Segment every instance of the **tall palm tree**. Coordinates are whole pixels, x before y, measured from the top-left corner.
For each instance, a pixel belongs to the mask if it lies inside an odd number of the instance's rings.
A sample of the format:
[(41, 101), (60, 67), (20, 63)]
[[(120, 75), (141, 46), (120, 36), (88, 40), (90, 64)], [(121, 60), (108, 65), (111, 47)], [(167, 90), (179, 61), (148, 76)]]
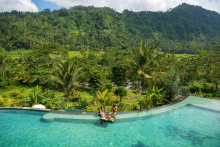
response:
[(1, 49), (0, 52), (1, 50), (0, 55), (0, 62), (2, 69), (2, 74), (4, 78), (5, 69), (5, 65), (7, 62), (7, 57), (6, 53), (4, 49)]
[(158, 64), (158, 60), (162, 57), (164, 57), (164, 54), (157, 51), (157, 46), (154, 45), (148, 48), (148, 43), (145, 45), (144, 41), (142, 39), (140, 48), (133, 49), (132, 51), (134, 55), (134, 57), (130, 59), (127, 60), (131, 62), (136, 66), (137, 72), (141, 77), (142, 80), (140, 81), (142, 84), (142, 94), (144, 91), (144, 82), (145, 78), (152, 78), (152, 76), (151, 74), (157, 70), (155, 69), (159, 66)]
[(21, 70), (23, 71), (24, 60), (22, 55), (16, 60), (17, 62), (17, 66), (21, 66)]
[(76, 67), (78, 66), (74, 66), (74, 62), (70, 60), (64, 60), (66, 61), (62, 61), (55, 66), (55, 72), (56, 76), (52, 76), (52, 80), (56, 82), (62, 86), (64, 90), (67, 94), (67, 108), (68, 110), (68, 106), (70, 93), (72, 90), (72, 88), (77, 87), (79, 85), (79, 81), (80, 77), (84, 74), (81, 70), (83, 69), (81, 68)]
[(107, 103), (111, 100), (112, 94), (113, 93), (109, 93), (107, 88), (106, 90), (101, 93), (100, 91), (96, 92), (97, 101), (104, 107), (104, 113), (105, 111), (105, 107)]
[(31, 71), (33, 67), (34, 69), (36, 65), (35, 58), (34, 57), (30, 55), (29, 57), (25, 59), (25, 64), (28, 66), (30, 75), (31, 77)]

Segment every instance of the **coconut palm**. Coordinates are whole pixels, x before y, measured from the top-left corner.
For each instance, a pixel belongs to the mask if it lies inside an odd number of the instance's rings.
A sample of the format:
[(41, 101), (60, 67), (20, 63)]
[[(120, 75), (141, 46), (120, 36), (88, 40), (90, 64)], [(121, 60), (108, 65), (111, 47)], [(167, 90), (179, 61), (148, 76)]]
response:
[(5, 70), (5, 66), (7, 62), (7, 56), (5, 50), (1, 48), (0, 51), (0, 64), (2, 68), (2, 74), (4, 78)]
[(17, 66), (20, 66), (21, 67), (21, 71), (23, 71), (24, 60), (22, 55), (16, 60)]
[(148, 43), (145, 45), (144, 41), (141, 41), (141, 45), (140, 48), (137, 48), (132, 50), (134, 55), (134, 57), (130, 59), (126, 60), (130, 62), (131, 62), (136, 66), (137, 72), (141, 77), (142, 89), (142, 94), (144, 91), (144, 82), (145, 78), (152, 78), (152, 76), (151, 74), (156, 71), (157, 67), (159, 66), (158, 64), (158, 60), (162, 57), (164, 57), (164, 54), (160, 53), (156, 50), (157, 48), (158, 47), (154, 45), (148, 48)]
[(105, 107), (107, 103), (111, 101), (112, 95), (112, 93), (110, 93), (109, 94), (108, 89), (107, 89), (101, 93), (100, 91), (96, 92), (96, 95), (97, 99), (96, 99), (104, 108), (104, 113), (105, 111)]
[(34, 57), (30, 55), (29, 57), (25, 59), (25, 64), (28, 66), (30, 75), (31, 76), (32, 67), (33, 68), (35, 68), (36, 64), (35, 58)]
[(77, 87), (79, 85), (79, 81), (80, 77), (85, 73), (82, 73), (82, 68), (78, 68), (77, 66), (74, 66), (74, 62), (70, 60), (64, 60), (66, 61), (62, 61), (55, 66), (55, 72), (56, 76), (52, 76), (52, 80), (57, 83), (61, 85), (66, 93), (67, 93), (67, 108), (68, 110), (68, 106), (70, 93), (71, 92), (73, 88)]

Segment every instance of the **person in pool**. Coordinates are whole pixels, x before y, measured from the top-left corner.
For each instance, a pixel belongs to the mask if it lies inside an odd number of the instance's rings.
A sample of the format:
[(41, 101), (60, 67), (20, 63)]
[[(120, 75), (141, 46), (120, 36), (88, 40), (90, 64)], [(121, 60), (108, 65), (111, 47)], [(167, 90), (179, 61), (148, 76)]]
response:
[(118, 108), (116, 107), (118, 106), (113, 105), (111, 109), (112, 109), (112, 112), (108, 113), (111, 115), (113, 113), (114, 114), (114, 118), (115, 116)]
[(102, 116), (103, 119), (105, 116), (104, 109), (101, 105), (101, 107), (98, 114)]

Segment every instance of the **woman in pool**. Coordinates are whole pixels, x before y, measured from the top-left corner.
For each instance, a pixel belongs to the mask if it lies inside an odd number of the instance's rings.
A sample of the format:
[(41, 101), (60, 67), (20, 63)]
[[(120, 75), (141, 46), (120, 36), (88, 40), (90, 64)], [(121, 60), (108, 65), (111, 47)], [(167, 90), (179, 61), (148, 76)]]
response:
[(101, 107), (98, 114), (102, 116), (103, 119), (105, 116), (104, 109), (101, 105)]

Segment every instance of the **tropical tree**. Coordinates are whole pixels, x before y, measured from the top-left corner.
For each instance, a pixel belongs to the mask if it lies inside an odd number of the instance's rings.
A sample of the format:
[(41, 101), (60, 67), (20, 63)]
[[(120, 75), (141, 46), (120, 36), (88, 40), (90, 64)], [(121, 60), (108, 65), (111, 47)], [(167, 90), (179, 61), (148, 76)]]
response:
[(20, 84), (22, 84), (29, 83), (29, 82), (31, 79), (28, 73), (24, 71), (20, 71), (20, 73), (19, 71), (17, 75), (14, 79), (18, 80)]
[(47, 98), (48, 96), (49, 86), (53, 85), (52, 84), (52, 82), (50, 78), (50, 77), (44, 77), (40, 78), (40, 86), (42, 86), (42, 89), (45, 90), (46, 88), (47, 94)]
[(94, 101), (94, 113), (95, 111), (95, 107), (96, 103), (95, 105), (96, 99), (95, 101), (96, 97), (96, 92), (100, 90), (102, 85), (101, 80), (101, 73), (99, 71), (95, 70), (96, 71), (93, 71), (92, 75), (89, 81), (89, 87), (91, 87), (94, 93), (95, 98)]
[(20, 56), (19, 57), (16, 61), (17, 62), (17, 66), (20, 66), (21, 68), (21, 70), (23, 70), (24, 60), (22, 55)]
[(119, 87), (114, 90), (115, 95), (120, 96), (120, 102), (122, 102), (122, 98), (127, 95), (127, 90), (122, 86)]
[(4, 78), (5, 72), (5, 67), (7, 60), (7, 56), (5, 50), (6, 49), (0, 48), (0, 64), (2, 68), (2, 74)]
[(25, 59), (25, 65), (27, 65), (29, 70), (30, 76), (31, 76), (32, 67), (33, 68), (35, 68), (36, 64), (35, 59), (31, 54), (29, 57)]
[(108, 89), (108, 92), (112, 92), (113, 88), (113, 85), (110, 83), (106, 83), (105, 88), (106, 89)]
[(55, 66), (55, 75), (57, 76), (52, 76), (52, 80), (57, 83), (61, 85), (66, 93), (67, 93), (67, 108), (68, 110), (68, 106), (70, 93), (75, 86), (76, 88), (79, 84), (80, 77), (85, 73), (82, 72), (82, 68), (80, 68), (76, 66), (74, 66), (74, 62), (70, 60), (64, 60), (66, 61), (62, 61)]
[[(208, 60), (211, 66), (211, 77), (212, 77), (211, 79), (212, 81), (215, 85), (215, 90), (217, 93), (218, 88), (218, 85), (220, 81), (220, 45), (212, 45), (209, 49), (208, 53), (209, 57), (207, 60)], [(207, 76), (209, 76), (208, 74)]]
[(140, 75), (142, 80), (139, 82), (142, 83), (142, 94), (144, 91), (144, 84), (145, 78), (152, 78), (152, 76), (151, 74), (156, 71), (157, 67), (159, 66), (158, 61), (160, 58), (164, 57), (164, 54), (157, 51), (157, 46), (154, 45), (150, 47), (148, 47), (148, 43), (145, 45), (144, 41), (141, 41), (141, 45), (140, 48), (133, 49), (132, 51), (134, 55), (134, 57), (130, 59), (126, 60), (130, 62), (131, 62), (135, 65), (137, 69), (137, 73)]
[(117, 63), (114, 67), (113, 65), (112, 72), (112, 81), (113, 81), (115, 85), (120, 86), (124, 86), (127, 76), (126, 75), (126, 69), (124, 65), (120, 63)]
[(105, 107), (107, 103), (111, 101), (112, 95), (112, 93), (110, 93), (109, 94), (108, 89), (107, 89), (101, 93), (100, 91), (96, 92), (96, 95), (97, 99), (96, 99), (104, 108), (104, 113), (105, 111)]
[(101, 77), (101, 73), (99, 71), (95, 70), (94, 70), (91, 77), (89, 81), (89, 88), (90, 86), (93, 90), (95, 94), (96, 91), (99, 91), (101, 88), (102, 84), (101, 79), (102, 81)]

